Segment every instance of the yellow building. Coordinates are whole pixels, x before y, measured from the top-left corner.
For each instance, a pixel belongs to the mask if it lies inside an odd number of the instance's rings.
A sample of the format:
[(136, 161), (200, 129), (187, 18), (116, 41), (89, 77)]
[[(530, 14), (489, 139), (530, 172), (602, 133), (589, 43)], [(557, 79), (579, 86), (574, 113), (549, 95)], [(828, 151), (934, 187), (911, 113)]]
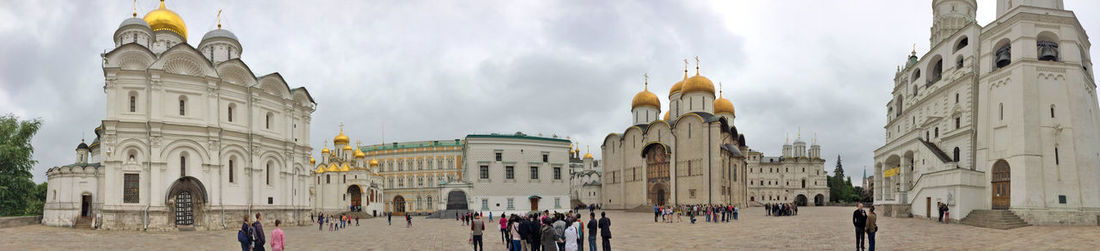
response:
[(367, 215), (375, 216), (382, 215), (384, 209), (382, 201), (383, 197), (383, 180), (379, 168), (379, 163), (377, 159), (370, 158), (363, 152), (351, 146), (349, 137), (344, 135), (341, 128), (340, 133), (333, 140), (334, 148), (330, 150), (326, 145), (321, 151), (322, 156), (319, 161), (311, 157), (310, 161), (313, 168), (313, 179), (310, 186), (310, 198), (313, 211), (320, 213), (333, 213), (362, 211)]
[(400, 143), (396, 142), (373, 145), (359, 148), (372, 159), (377, 159), (379, 163), (379, 173), (383, 179), (385, 212), (391, 212), (397, 215), (408, 213), (419, 215), (427, 214), (443, 209), (440, 193), (441, 186), (449, 182), (461, 181), (463, 176), (461, 168), (463, 149), (465, 145), (463, 140), (456, 139), (441, 141), (423, 141)]

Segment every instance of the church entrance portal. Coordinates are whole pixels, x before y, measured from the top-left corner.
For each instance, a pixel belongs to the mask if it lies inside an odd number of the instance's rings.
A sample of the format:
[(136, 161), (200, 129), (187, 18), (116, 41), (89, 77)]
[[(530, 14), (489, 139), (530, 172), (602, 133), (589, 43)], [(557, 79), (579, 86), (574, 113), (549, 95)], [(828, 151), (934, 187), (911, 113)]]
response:
[(170, 186), (166, 203), (175, 219), (175, 225), (182, 226), (194, 225), (196, 220), (201, 218), (202, 209), (207, 197), (205, 188), (199, 180), (193, 177), (187, 176), (178, 179)]
[(667, 157), (667, 151), (664, 145), (660, 144), (650, 144), (644, 150), (643, 155), (647, 164), (646, 171), (648, 187), (647, 196), (647, 200), (654, 205), (669, 205), (668, 201), (670, 192), (667, 185), (670, 181), (669, 159)]
[(991, 182), (992, 194), (992, 209), (999, 210), (1009, 209), (1011, 200), (1010, 197), (1010, 167), (1006, 160), (1001, 159), (995, 163), (992, 169), (992, 178)]
[(86, 217), (90, 216), (91, 204), (92, 199), (90, 195), (84, 194), (86, 195), (82, 195), (81, 204), (81, 217)]
[(404, 198), (401, 196), (395, 196), (392, 203), (393, 207), (392, 214), (395, 215), (404, 215), (405, 211), (405, 207), (406, 203)]
[(540, 201), (541, 197), (537, 196), (530, 196), (529, 199), (531, 206), (531, 211), (538, 211), (538, 202)]
[(825, 204), (825, 200), (823, 195), (821, 194), (819, 194), (814, 197), (814, 205), (817, 206), (824, 206)]
[(360, 209), (362, 205), (362, 192), (359, 186), (355, 185), (353, 185), (348, 187), (348, 191), (347, 192), (351, 198), (351, 206), (353, 207), (353, 211), (360, 210)]
[(798, 206), (807, 206), (808, 199), (807, 198), (805, 195), (800, 194), (796, 196), (795, 200), (795, 204)]
[[(468, 210), (468, 204), (467, 197), (465, 192), (460, 190), (453, 190), (448, 193), (447, 203), (446, 210)], [(431, 205), (431, 197), (428, 197), (429, 203)]]

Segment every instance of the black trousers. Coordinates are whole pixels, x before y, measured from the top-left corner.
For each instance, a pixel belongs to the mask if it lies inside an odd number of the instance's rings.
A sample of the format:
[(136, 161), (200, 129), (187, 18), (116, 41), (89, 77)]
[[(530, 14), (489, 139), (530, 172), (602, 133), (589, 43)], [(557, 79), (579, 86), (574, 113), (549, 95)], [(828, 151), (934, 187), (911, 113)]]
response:
[(479, 250), (484, 251), (482, 235), (473, 235), (472, 239), (472, 243), (474, 247), (474, 251), (478, 251)]
[(611, 249), (611, 247), (610, 238), (606, 237), (602, 237), (602, 241), (603, 251), (610, 251)]
[(865, 233), (864, 228), (858, 227), (856, 229), (856, 239), (857, 249), (864, 249), (865, 247)]

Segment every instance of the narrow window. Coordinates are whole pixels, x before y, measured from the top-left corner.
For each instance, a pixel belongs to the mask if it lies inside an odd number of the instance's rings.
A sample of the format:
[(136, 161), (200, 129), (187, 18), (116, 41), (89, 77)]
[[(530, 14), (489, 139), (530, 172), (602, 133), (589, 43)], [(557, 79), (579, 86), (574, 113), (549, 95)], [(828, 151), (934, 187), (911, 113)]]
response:
[(272, 113), (268, 113), (266, 116), (265, 123), (265, 128), (267, 129), (271, 129), (271, 125), (273, 118), (273, 117)]
[(955, 147), (953, 151), (953, 158), (955, 162), (959, 162), (960, 160), (960, 148), (956, 147)]
[(1056, 165), (1059, 165), (1060, 163), (1059, 155), (1059, 151), (1057, 147), (1055, 147), (1054, 150), (1055, 159)]
[(955, 95), (955, 103), (957, 104), (959, 101), (959, 95), (957, 92)]
[(228, 122), (233, 122), (233, 105), (229, 106), (227, 110), (227, 114)]
[(1003, 107), (1003, 103), (999, 103), (999, 120), (1003, 121), (1004, 116), (1003, 111), (1004, 111)]
[[(139, 203), (139, 174), (131, 174), (127, 173), (129, 174), (124, 174), (124, 203)], [(56, 198), (56, 194), (54, 197)]]
[(961, 119), (960, 117), (956, 117), (955, 120), (955, 128), (958, 129), (960, 128), (960, 121), (961, 123), (960, 119)]
[(934, 127), (934, 136), (938, 138), (939, 137), (939, 133), (938, 128), (937, 126), (935, 129)]
[(530, 169), (530, 179), (535, 180), (539, 179), (538, 178), (538, 167), (536, 166), (531, 166)]
[(542, 157), (542, 159), (544, 163), (548, 162), (548, 154), (543, 154)]
[(496, 161), (502, 161), (502, 153), (498, 152), (496, 154), (495, 152), (495, 157)]
[(482, 165), (484, 166), (480, 166), (480, 178), (483, 179), (489, 179), (489, 168), (490, 167)]
[(136, 112), (136, 96), (132, 95), (130, 95), (129, 98), (129, 111), (132, 112)]
[(507, 179), (511, 180), (515, 178), (514, 175), (514, 167), (512, 166), (506, 166), (506, 179)]
[(181, 153), (180, 160), (180, 176), (186, 176), (186, 156), (182, 154)]
[(1055, 118), (1055, 106), (1056, 105), (1052, 104), (1050, 106), (1050, 116), (1051, 118)]
[[(266, 183), (267, 185), (271, 185), (271, 178), (272, 168), (272, 164), (270, 161), (267, 165), (266, 178)], [(346, 177), (345, 178), (346, 180)]]
[(185, 112), (186, 103), (185, 99), (181, 98), (179, 101), (179, 115), (181, 116), (185, 116), (186, 113)]
[(555, 167), (553, 168), (554, 174), (554, 179), (557, 180), (561, 180), (561, 167)]
[(327, 174), (326, 175), (326, 184), (331, 184), (331, 175)]
[(232, 159), (231, 158), (228, 162), (228, 179), (230, 183), (233, 183), (235, 178), (234, 171), (234, 160)]

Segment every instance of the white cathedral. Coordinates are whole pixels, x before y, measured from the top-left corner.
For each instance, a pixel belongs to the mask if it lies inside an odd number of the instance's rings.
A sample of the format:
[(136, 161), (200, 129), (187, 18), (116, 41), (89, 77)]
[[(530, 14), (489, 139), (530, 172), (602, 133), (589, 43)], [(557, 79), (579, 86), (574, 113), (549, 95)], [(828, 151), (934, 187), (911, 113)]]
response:
[(1100, 117), (1087, 35), (1074, 13), (1064, 9), (1062, 0), (997, 0), (995, 21), (983, 26), (975, 22), (976, 0), (934, 0), (929, 52), (919, 58), (914, 51), (895, 75), (891, 101), (886, 106), (885, 145), (875, 150), (874, 181), (874, 202), (888, 216), (937, 218), (936, 205), (945, 202), (950, 208), (949, 219), (966, 222), (969, 215), (1012, 214), (1031, 224), (1069, 224), (1096, 225), (1100, 214)]
[(114, 33), (115, 47), (102, 54), (106, 116), (95, 130), (96, 138), (90, 145), (82, 143), (77, 147), (76, 163), (52, 168), (47, 171), (48, 191), (42, 223), (51, 226), (87, 226), (104, 229), (149, 230), (199, 229), (225, 229), (239, 226), (242, 216), (263, 212), (266, 225), (279, 218), (287, 224), (306, 223), (310, 209), (308, 189), (311, 174), (309, 137), (310, 121), (317, 104), (303, 87), (291, 89), (278, 73), (256, 76), (240, 58), (242, 48), (235, 35), (220, 27), (206, 33), (196, 48), (187, 42), (188, 34), (183, 19), (160, 2), (160, 6), (143, 16), (125, 19)]

